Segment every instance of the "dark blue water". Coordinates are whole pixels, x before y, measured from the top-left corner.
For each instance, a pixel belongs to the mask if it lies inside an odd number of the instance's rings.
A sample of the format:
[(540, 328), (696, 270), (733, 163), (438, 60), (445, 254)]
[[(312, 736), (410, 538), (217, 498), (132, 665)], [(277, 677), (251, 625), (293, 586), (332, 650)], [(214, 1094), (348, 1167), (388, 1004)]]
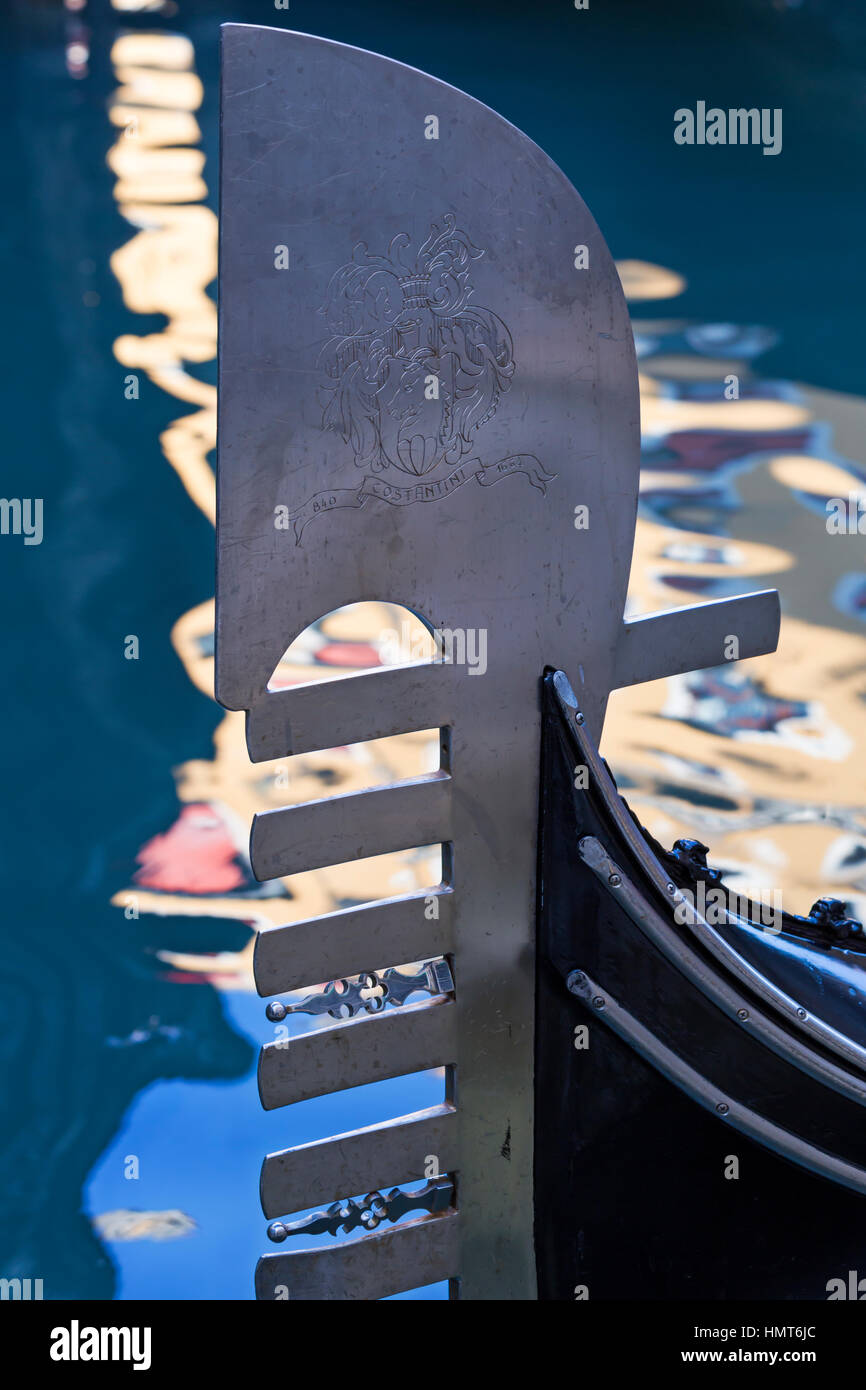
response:
[[(4, 112), (2, 253), (5, 319), (3, 495), (44, 498), (46, 534), (40, 547), (1, 536), (4, 776), (0, 830), (5, 886), (0, 967), (0, 1053), (5, 1081), (0, 1114), (0, 1275), (44, 1278), (46, 1297), (250, 1297), (253, 1262), (266, 1245), (256, 1186), (262, 1153), (432, 1102), (439, 1080), (397, 1082), (373, 1098), (361, 1092), (296, 1107), (291, 1119), (259, 1111), (253, 1072), (258, 1043), (267, 1036), (259, 1000), (169, 979), (155, 952), (232, 952), (248, 941), (248, 927), (215, 916), (126, 918), (109, 900), (130, 882), (139, 847), (174, 821), (178, 808), (172, 767), (209, 756), (220, 713), (191, 683), (168, 638), (176, 618), (213, 594), (213, 531), (162, 454), (159, 435), (181, 413), (177, 402), (143, 378), (141, 399), (127, 402), (113, 344), (121, 334), (159, 332), (164, 321), (126, 308), (108, 258), (132, 235), (115, 202), (107, 105), (117, 82), (109, 51), (120, 33), (174, 32), (191, 39), (205, 95), (199, 112), (209, 207), (216, 197), (218, 23), (234, 20), (305, 28), (409, 62), (472, 92), (528, 132), (567, 171), (598, 219), (614, 253), (675, 267), (689, 285), (674, 307), (654, 303), (652, 313), (773, 325), (780, 338), (761, 363), (764, 374), (862, 394), (866, 10), (845, 0), (786, 5), (744, 0), (714, 6), (598, 0), (584, 13), (565, 3), (295, 3), (288, 13), (247, 1), (179, 0), (173, 16), (121, 15), (99, 0), (77, 12), (16, 2), (4, 10), (0, 89)], [(673, 143), (673, 110), (701, 99), (717, 105), (782, 107), (785, 148), (776, 159), (751, 149), (688, 150)], [(196, 1228), (181, 1239), (102, 1242), (92, 1226), (94, 1214), (127, 1208), (188, 1213)], [(65, 49), (76, 41), (89, 47), (86, 76), (70, 76)], [(140, 660), (122, 656), (128, 633), (140, 638)], [(139, 1158), (139, 1178), (123, 1177), (130, 1154)], [(202, 363), (198, 379), (213, 382), (213, 363)]]

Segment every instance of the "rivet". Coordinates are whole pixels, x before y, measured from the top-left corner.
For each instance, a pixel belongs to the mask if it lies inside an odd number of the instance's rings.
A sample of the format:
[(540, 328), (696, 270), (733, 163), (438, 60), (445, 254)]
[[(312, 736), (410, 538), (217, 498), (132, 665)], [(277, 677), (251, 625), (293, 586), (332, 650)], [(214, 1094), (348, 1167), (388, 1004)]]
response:
[(281, 1222), (273, 1222), (268, 1226), (267, 1231), (268, 1238), (275, 1243), (281, 1243), (288, 1237), (288, 1231), (285, 1225)]
[(616, 873), (613, 873), (609, 875), (608, 881), (610, 885), (615, 887), (620, 885), (622, 881), (620, 875)]
[(716, 1110), (718, 1114), (722, 1115), (726, 1115), (729, 1111), (729, 1107), (726, 1103), (722, 1102), (716, 1105)]
[(585, 718), (582, 712), (577, 711), (574, 716), (575, 723), (579, 725), (583, 725), (585, 721)]
[(667, 887), (667, 892), (671, 895), (673, 895), (677, 892), (676, 887), (673, 883), (669, 883), (665, 886)]
[(594, 1008), (598, 1009), (602, 1009), (605, 1005), (605, 1001), (604, 997), (600, 996), (595, 996), (592, 1000), (592, 1004)]
[(266, 1011), (266, 1016), (270, 1022), (280, 1022), (287, 1016), (287, 1010), (285, 1005), (278, 1001), (268, 1004)]
[(737, 1017), (743, 1021), (747, 1020), (749, 1016), (748, 1011), (744, 1008), (742, 1008), (737, 1011)]
[(799, 1007), (797, 1010), (797, 1014), (798, 1018), (802, 1019), (806, 1019), (807, 1016), (807, 1012), (805, 1008)]

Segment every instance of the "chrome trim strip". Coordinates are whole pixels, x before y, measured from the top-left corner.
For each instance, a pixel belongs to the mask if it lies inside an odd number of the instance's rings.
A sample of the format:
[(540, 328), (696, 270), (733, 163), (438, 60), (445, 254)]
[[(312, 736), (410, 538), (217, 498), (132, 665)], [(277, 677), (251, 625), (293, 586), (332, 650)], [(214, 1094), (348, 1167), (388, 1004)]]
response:
[(606, 1021), (608, 1026), (661, 1074), (692, 1099), (736, 1130), (773, 1152), (805, 1169), (866, 1196), (866, 1170), (836, 1157), (767, 1120), (716, 1087), (658, 1039), (614, 999), (581, 970), (575, 970), (568, 976), (568, 990)]
[(780, 1057), (828, 1087), (866, 1107), (866, 1083), (820, 1055), (754, 1008), (749, 1000), (726, 984), (668, 925), (661, 914), (648, 904), (629, 878), (609, 855), (600, 841), (593, 836), (583, 836), (578, 846), (582, 861), (589, 867), (612, 897), (617, 900), (638, 928), (684, 976), (733, 1021)]
[(771, 1007), (780, 1011), (791, 1024), (862, 1071), (866, 1073), (866, 1048), (856, 1044), (818, 1017), (812, 1014), (743, 959), (735, 950), (687, 901), (668, 877), (631, 820), (606, 768), (583, 726), (583, 716), (568, 679), (561, 670), (553, 675), (553, 686), (562, 713), (567, 722), (581, 757), (592, 773), (608, 811), (632, 853), (657, 889), (674, 907), (685, 903), (690, 909), (688, 925), (699, 942), (744, 985)]

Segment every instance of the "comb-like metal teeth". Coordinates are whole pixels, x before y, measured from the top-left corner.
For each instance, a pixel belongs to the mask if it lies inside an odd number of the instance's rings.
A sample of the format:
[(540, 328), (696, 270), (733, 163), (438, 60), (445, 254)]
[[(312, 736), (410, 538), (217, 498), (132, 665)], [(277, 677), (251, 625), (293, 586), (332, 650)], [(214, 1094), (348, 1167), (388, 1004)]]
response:
[(258, 1074), (259, 1093), (263, 1107), (268, 1110), (328, 1093), (456, 1062), (456, 1005), (448, 998), (405, 1005), (401, 1010), (379, 1014), (268, 1044), (260, 1051)]
[[(288, 992), (317, 982), (360, 974), (374, 962), (410, 961), (453, 952), (453, 893), (449, 886), (441, 885), (430, 890), (360, 906), (293, 923), (263, 928), (257, 937), (254, 949), (254, 976), (257, 989), (262, 997)], [(436, 980), (442, 993), (450, 992), (454, 985), (443, 986)]]
[(451, 839), (451, 776), (443, 770), (419, 778), (257, 814), (252, 825), (250, 853), (253, 872), (260, 881), (396, 851), (439, 843)]
[(439, 727), (452, 721), (455, 683), (460, 674), (452, 665), (437, 662), (388, 668), (270, 693), (248, 712), (246, 729), (249, 757), (255, 762)]
[(309, 1206), (336, 1201), (348, 1192), (363, 1192), (382, 1184), (386, 1174), (388, 1185), (408, 1183), (427, 1177), (431, 1159), (435, 1160), (438, 1172), (453, 1172), (458, 1166), (457, 1122), (455, 1107), (445, 1103), (375, 1126), (371, 1126), (267, 1155), (262, 1166), (259, 1191), (264, 1215), (271, 1218)]
[(256, 1295), (257, 1299), (337, 1301), (375, 1300), (422, 1286), (457, 1277), (459, 1273), (459, 1214), (453, 1210), (440, 1215), (423, 1217), (334, 1247), (268, 1255), (259, 1260), (256, 1270)]

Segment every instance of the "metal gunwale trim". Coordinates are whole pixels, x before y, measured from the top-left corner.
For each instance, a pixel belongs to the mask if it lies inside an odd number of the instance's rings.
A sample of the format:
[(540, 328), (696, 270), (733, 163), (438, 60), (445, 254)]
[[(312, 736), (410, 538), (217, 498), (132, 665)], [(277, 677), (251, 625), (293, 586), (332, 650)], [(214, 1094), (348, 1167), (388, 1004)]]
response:
[[(784, 1014), (793, 1026), (866, 1073), (866, 1048), (851, 1041), (819, 1017), (812, 1014), (750, 964), (690, 905), (690, 919), (687, 924), (698, 941), (726, 968), (765, 1003)], [(553, 674), (553, 687), (559, 704), (581, 756), (592, 772), (607, 810), (631, 851), (660, 894), (675, 905), (687, 901), (672, 883), (632, 822), (606, 768), (583, 727), (583, 718), (573, 691), (563, 671)]]
[(611, 1029), (678, 1089), (736, 1130), (773, 1152), (805, 1169), (866, 1196), (866, 1170), (818, 1148), (800, 1137), (764, 1118), (719, 1089), (664, 1044), (610, 995), (579, 968), (569, 974), (567, 984), (569, 991), (606, 1021)]
[[(749, 1000), (728, 985), (693, 951), (677, 937), (656, 909), (648, 905), (631, 880), (610, 856), (601, 841), (591, 835), (580, 838), (578, 847), (581, 858), (597, 877), (608, 893), (618, 901), (638, 928), (684, 976), (690, 980), (710, 1001), (775, 1054), (828, 1087), (861, 1105), (866, 1106), (866, 1083), (816, 1052), (756, 1009)], [(611, 874), (620, 880), (616, 883), (611, 882)]]

